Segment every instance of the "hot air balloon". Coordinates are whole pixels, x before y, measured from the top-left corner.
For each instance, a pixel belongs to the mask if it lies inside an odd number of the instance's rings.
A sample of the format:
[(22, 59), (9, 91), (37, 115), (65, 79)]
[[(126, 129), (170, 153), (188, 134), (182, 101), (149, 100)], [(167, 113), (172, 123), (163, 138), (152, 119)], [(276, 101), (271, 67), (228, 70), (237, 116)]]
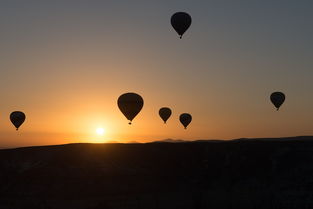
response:
[(180, 121), (183, 125), (185, 129), (186, 129), (188, 125), (189, 125), (192, 120), (192, 116), (188, 113), (185, 113), (181, 114), (179, 119)]
[(168, 120), (172, 113), (171, 109), (167, 107), (163, 107), (159, 110), (159, 114), (162, 119), (164, 122), (165, 125), (167, 120)]
[(117, 102), (120, 110), (129, 121), (130, 121), (129, 123), (130, 125), (132, 121), (141, 110), (143, 106), (144, 102), (142, 97), (139, 95), (135, 93), (125, 93), (119, 97)]
[(16, 128), (17, 131), (18, 129), (24, 122), (26, 118), (25, 114), (23, 112), (19, 111), (15, 111), (11, 113), (10, 116), (10, 120)]
[(183, 35), (190, 26), (192, 21), (192, 19), (190, 15), (184, 12), (176, 12), (176, 13), (172, 15), (171, 19), (171, 23), (172, 27), (173, 27), (180, 37), (180, 39), (181, 39)]
[(275, 92), (271, 94), (270, 99), (271, 101), (277, 109), (277, 111), (279, 110), (280, 106), (284, 103), (285, 99), (285, 97), (284, 93), (280, 92)]

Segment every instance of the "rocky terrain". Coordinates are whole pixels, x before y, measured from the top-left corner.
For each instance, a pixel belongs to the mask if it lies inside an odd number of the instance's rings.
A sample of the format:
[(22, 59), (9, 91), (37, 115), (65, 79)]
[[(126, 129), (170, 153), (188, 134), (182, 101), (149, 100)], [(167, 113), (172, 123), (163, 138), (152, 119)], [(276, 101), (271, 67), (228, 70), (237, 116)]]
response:
[(268, 139), (243, 139), (228, 141), (204, 141), (168, 143), (164, 142), (141, 144), (76, 144), (8, 149), (0, 149), (0, 209), (22, 209), (26, 208), (39, 209), (163, 209), (202, 209), (206, 208), (219, 209), (270, 209), (313, 208), (313, 137), (296, 137), (292, 138)]

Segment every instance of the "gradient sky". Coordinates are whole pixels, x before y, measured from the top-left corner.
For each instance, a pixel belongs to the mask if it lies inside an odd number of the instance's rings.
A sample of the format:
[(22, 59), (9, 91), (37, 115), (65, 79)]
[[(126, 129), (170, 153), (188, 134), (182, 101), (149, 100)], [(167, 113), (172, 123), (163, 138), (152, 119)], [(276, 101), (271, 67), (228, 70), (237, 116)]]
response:
[[(175, 0), (141, 1), (98, 0), (82, 1), (21, 1), (8, 0), (0, 2), (0, 100), (0, 147), (70, 143), (74, 142), (139, 141), (143, 142), (168, 138), (181, 139), (228, 139), (246, 137), (275, 137), (313, 134), (313, 80), (313, 1), (307, 0), (291, 1), (287, 0), (267, 1), (240, 0), (192, 1)], [(116, 102), (119, 95), (128, 92), (135, 92), (141, 94), (145, 101), (144, 108), (130, 126), (117, 107)], [(186, 11), (193, 17), (193, 23), (181, 41), (170, 25), (170, 16), (177, 11)], [(17, 109), (26, 113), (28, 119), (17, 133), (9, 120), (9, 114)], [(278, 113), (268, 99), (273, 91), (283, 91), (286, 95), (286, 102)], [(167, 125), (163, 124), (158, 115), (158, 109), (164, 106), (172, 107), (173, 113)], [(185, 131), (178, 120), (179, 114), (187, 111), (193, 115), (193, 121)], [(105, 136), (97, 136), (95, 130), (98, 126), (106, 129)]]

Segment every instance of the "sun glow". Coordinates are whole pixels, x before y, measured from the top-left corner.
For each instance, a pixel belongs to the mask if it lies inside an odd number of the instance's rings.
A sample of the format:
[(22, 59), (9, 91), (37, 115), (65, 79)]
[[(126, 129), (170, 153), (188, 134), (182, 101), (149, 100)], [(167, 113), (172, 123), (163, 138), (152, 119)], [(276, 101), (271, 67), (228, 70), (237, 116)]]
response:
[(101, 128), (97, 128), (96, 131), (97, 134), (101, 136), (105, 134), (105, 129)]

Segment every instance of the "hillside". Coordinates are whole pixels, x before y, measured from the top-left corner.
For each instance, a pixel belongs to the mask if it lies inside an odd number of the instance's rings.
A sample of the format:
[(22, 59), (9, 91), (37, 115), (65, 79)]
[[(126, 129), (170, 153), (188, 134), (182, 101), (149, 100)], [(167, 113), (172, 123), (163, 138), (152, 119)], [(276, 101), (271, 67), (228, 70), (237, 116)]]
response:
[(59, 209), (115, 209), (119, 208), (154, 209), (193, 209), (212, 208), (216, 209), (237, 208), (243, 209), (300, 208), (313, 208), (313, 137), (297, 137), (293, 138), (267, 139), (243, 139), (228, 141), (206, 141), (171, 143), (123, 144), (75, 144), (21, 148), (0, 150), (0, 209), (40, 208)]

